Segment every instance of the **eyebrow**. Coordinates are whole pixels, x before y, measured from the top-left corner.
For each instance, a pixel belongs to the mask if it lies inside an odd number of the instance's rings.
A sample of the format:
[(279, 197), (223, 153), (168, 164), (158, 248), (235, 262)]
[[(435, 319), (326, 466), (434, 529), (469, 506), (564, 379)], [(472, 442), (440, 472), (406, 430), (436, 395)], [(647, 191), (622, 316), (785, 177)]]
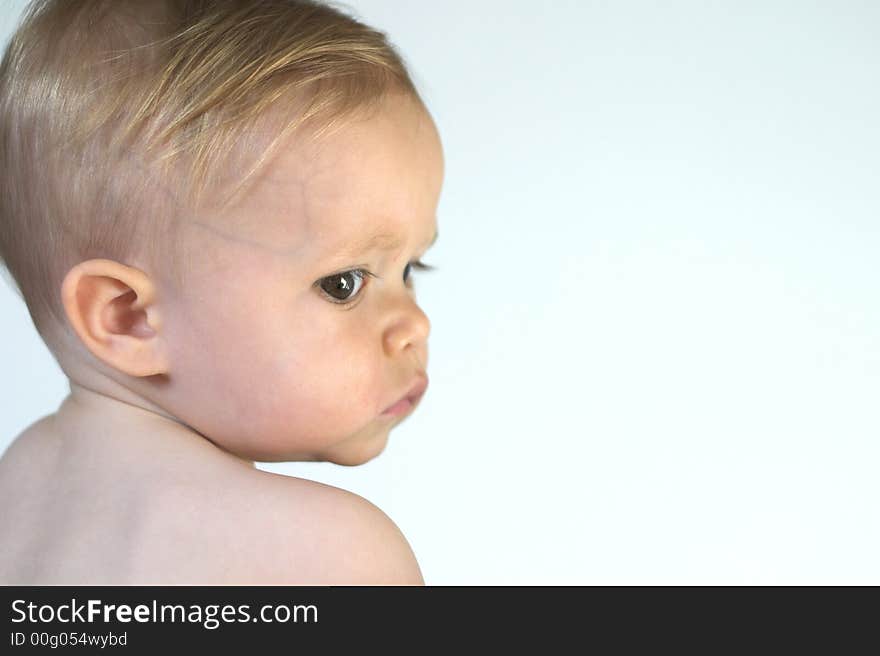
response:
[[(388, 252), (396, 250), (402, 247), (404, 243), (400, 236), (393, 233), (381, 232), (370, 235), (363, 239), (354, 242), (345, 246), (336, 253), (339, 255), (349, 257), (355, 257), (369, 252), (380, 251)], [(437, 241), (439, 234), (439, 230), (436, 230), (428, 247), (433, 246)]]

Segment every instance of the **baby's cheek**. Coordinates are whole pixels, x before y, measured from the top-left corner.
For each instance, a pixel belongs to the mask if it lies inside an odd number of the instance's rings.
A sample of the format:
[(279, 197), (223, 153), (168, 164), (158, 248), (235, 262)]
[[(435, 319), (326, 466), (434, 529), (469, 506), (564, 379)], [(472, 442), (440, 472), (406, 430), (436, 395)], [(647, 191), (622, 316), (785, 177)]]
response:
[(333, 433), (356, 430), (368, 419), (375, 406), (375, 376), (363, 359), (352, 353), (340, 357), (336, 355), (316, 359), (307, 352), (295, 355), (280, 356), (270, 365), (271, 372), (266, 385), (265, 396), (261, 401), (263, 420), (271, 423), (273, 432), (288, 432), (292, 428), (303, 435)]
[(316, 411), (311, 414), (314, 421), (325, 419), (349, 420), (356, 422), (362, 421), (365, 413), (369, 413), (375, 403), (377, 387), (375, 372), (369, 361), (357, 353), (350, 353), (343, 357), (328, 357), (321, 361), (314, 361), (306, 373), (297, 375), (297, 400), (301, 402), (304, 412), (312, 408)]

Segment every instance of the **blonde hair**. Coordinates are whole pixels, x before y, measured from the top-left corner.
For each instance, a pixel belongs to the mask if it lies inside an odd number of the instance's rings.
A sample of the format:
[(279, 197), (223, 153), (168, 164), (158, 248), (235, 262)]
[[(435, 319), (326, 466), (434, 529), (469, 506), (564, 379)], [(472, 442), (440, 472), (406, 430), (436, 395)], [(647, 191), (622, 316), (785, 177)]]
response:
[(239, 198), (278, 145), (297, 128), (316, 139), (380, 104), (389, 93), (402, 93), (424, 107), (403, 60), (385, 34), (358, 21), (325, 1), (301, 0), (34, 0), (29, 6), (0, 63), (0, 259), (10, 273), (40, 335), (53, 351), (54, 335), (69, 332), (60, 294), (61, 281), (73, 265), (93, 257), (126, 262), (136, 254), (177, 271), (181, 259), (174, 231), (187, 212), (209, 196), (214, 200), (230, 179), (238, 184), (220, 201), (224, 206)]

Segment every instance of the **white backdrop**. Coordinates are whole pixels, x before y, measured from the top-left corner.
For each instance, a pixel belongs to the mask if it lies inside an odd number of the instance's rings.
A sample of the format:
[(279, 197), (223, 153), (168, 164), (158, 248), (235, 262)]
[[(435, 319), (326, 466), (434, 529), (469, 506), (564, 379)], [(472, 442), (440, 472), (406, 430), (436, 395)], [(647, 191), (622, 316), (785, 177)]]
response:
[[(356, 16), (388, 33), (405, 57), (438, 125), (444, 143), (446, 180), (439, 210), (440, 240), (425, 260), (439, 267), (418, 281), (420, 298), (432, 321), (429, 392), (417, 412), (393, 432), (387, 451), (367, 465), (351, 468), (325, 463), (259, 464), (262, 469), (317, 480), (357, 492), (380, 506), (409, 538), (428, 584), (880, 584), (880, 445), (880, 183), (879, 5), (865, 2), (616, 2), (562, 1), (458, 0), (430, 3), (399, 0), (353, 0), (347, 5)], [(26, 425), (55, 409), (67, 392), (66, 380), (39, 339), (19, 298), (5, 284), (1, 288), (0, 450)], [(5, 40), (25, 2), (5, 0), (0, 18)]]

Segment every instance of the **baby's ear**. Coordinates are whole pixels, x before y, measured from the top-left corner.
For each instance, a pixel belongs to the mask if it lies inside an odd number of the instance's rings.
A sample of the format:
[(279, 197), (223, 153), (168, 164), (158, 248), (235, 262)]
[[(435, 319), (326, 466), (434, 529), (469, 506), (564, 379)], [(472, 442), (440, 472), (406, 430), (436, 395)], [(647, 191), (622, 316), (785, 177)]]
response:
[(67, 273), (61, 287), (62, 302), (72, 328), (93, 355), (116, 369), (132, 376), (142, 377), (166, 372), (168, 368), (164, 344), (158, 335), (161, 325), (159, 309), (156, 304), (156, 287), (144, 272), (108, 259), (93, 259), (77, 264)]

